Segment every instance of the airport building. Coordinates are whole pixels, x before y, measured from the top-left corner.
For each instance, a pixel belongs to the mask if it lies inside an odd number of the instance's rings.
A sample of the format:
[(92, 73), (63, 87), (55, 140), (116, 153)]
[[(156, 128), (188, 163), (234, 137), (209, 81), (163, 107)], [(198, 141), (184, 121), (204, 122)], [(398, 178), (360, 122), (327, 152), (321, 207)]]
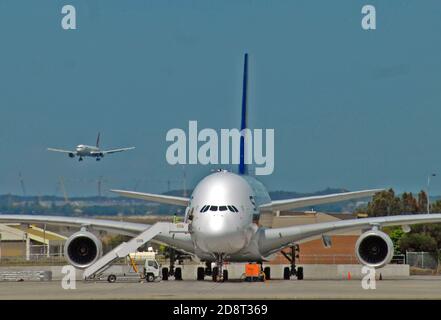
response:
[[(343, 232), (329, 234), (330, 246), (325, 244), (322, 237), (308, 240), (299, 244), (300, 252), (297, 261), (298, 264), (359, 264), (355, 254), (355, 244), (361, 233), (360, 229), (355, 231)], [(283, 211), (275, 214), (269, 213), (263, 213), (260, 222), (262, 226), (275, 228), (335, 221), (350, 219), (357, 219), (356, 215), (349, 213), (326, 213), (311, 211), (301, 212)], [(287, 260), (283, 254), (279, 253), (271, 260), (270, 264), (286, 264)], [(291, 250), (288, 248), (283, 251), (290, 254)]]
[(42, 229), (32, 225), (8, 224), (0, 224), (0, 259), (5, 258), (21, 258), (25, 257), (26, 260), (37, 259), (41, 257), (62, 256), (66, 237), (50, 231)]

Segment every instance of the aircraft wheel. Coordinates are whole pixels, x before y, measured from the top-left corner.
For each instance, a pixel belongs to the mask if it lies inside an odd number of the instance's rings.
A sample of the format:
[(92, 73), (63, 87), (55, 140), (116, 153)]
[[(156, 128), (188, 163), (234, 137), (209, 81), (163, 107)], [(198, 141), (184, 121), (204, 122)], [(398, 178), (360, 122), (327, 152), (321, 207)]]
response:
[(155, 278), (153, 274), (148, 274), (146, 277), (147, 282), (153, 282)]
[(107, 281), (110, 283), (114, 283), (116, 280), (116, 276), (112, 274), (108, 276)]
[(284, 270), (284, 277), (283, 275), (284, 280), (289, 280), (290, 278), (290, 269), (289, 267), (285, 267)]
[(303, 280), (304, 276), (303, 271), (303, 267), (298, 267), (297, 270), (297, 279), (299, 280)]
[(175, 280), (182, 280), (182, 269), (180, 268), (176, 268), (175, 273)]
[(228, 281), (228, 270), (223, 270), (223, 280), (224, 282)]
[(168, 269), (169, 268), (163, 268), (162, 271), (162, 280), (167, 281), (169, 276)]
[(219, 268), (215, 267), (212, 270), (212, 278), (213, 282), (217, 282), (218, 274), (218, 269)]
[(198, 267), (197, 270), (197, 280), (199, 281), (203, 281), (205, 276), (205, 271), (203, 267)]
[(271, 271), (270, 267), (265, 267), (264, 270), (265, 278), (266, 280), (270, 280), (271, 278)]

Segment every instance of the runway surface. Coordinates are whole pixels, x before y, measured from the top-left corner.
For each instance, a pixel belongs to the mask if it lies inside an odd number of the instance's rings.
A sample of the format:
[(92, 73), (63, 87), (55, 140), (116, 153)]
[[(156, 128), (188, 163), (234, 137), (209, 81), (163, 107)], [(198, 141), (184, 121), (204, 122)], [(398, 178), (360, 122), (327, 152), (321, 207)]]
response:
[(41, 282), (0, 282), (0, 299), (152, 299), (441, 299), (441, 276), (413, 276), (409, 279), (401, 280), (389, 280), (377, 281), (375, 290), (363, 290), (360, 280), (314, 280), (292, 281), (275, 280), (262, 283), (233, 282), (221, 283), (214, 283), (207, 280), (203, 282), (193, 281), (165, 281), (153, 283), (123, 282), (109, 283), (104, 281), (96, 282), (87, 282), (77, 281), (75, 290), (66, 290), (61, 288), (61, 281)]

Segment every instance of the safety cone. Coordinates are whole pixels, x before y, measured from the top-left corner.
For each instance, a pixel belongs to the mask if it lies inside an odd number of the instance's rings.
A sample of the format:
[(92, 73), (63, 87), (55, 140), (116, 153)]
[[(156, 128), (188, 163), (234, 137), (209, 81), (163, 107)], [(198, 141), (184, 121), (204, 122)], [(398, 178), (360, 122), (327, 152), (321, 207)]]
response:
[(352, 273), (348, 272), (348, 276), (347, 279), (350, 280), (351, 280), (351, 274)]

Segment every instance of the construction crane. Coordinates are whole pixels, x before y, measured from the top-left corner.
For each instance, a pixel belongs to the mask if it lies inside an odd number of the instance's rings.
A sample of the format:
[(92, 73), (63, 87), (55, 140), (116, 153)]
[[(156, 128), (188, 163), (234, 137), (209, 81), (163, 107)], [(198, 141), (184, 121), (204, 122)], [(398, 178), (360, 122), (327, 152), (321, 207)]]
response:
[(64, 179), (61, 175), (59, 179), (60, 183), (60, 186), (63, 193), (64, 199), (66, 204), (70, 203), (69, 202), (65, 186)]
[(26, 196), (26, 190), (23, 177), (22, 176), (21, 172), (19, 172), (19, 179), (23, 195), (24, 196)]
[(102, 195), (101, 189), (102, 185), (102, 178), (104, 177), (100, 176), (99, 177), (97, 181), (98, 197), (101, 197)]
[(187, 197), (187, 190), (186, 183), (187, 185), (186, 176), (186, 170), (185, 166), (182, 166), (183, 170), (183, 197)]

